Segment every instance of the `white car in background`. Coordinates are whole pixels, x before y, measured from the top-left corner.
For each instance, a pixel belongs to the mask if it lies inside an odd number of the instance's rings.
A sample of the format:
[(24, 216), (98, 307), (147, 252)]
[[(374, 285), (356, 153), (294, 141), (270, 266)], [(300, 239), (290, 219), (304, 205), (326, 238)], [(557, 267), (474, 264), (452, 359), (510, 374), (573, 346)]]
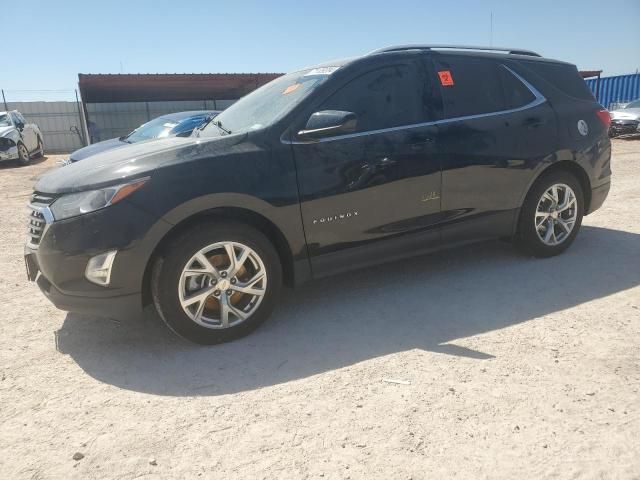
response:
[(611, 120), (612, 120), (609, 133), (610, 137), (616, 137), (621, 135), (634, 134), (640, 133), (640, 99), (631, 102), (618, 109), (610, 111)]
[(27, 165), (32, 158), (36, 158), (44, 155), (44, 146), (42, 134), (37, 125), (33, 123), (28, 123), (20, 113), (15, 111), (0, 111), (0, 161), (7, 160), (17, 160), (22, 165)]

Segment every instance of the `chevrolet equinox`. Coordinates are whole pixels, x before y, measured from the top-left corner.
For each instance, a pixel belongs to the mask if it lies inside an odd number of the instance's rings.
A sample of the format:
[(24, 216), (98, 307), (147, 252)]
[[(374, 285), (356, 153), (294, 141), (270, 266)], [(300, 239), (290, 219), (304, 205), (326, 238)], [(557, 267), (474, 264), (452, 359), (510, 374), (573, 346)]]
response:
[(490, 238), (509, 238), (530, 256), (549, 257), (563, 252), (575, 239), (583, 217), (602, 206), (610, 187), (609, 113), (598, 104), (574, 65), (544, 58), (528, 50), (423, 45), (384, 48), (358, 58), (331, 62), (284, 75), (242, 98), (188, 138), (173, 137), (105, 152), (44, 175), (37, 183), (31, 201), (25, 260), (28, 276), (59, 309), (108, 316), (126, 316), (152, 303), (165, 323), (177, 334), (198, 343), (213, 344), (247, 335), (271, 314), (283, 284), (291, 285), (346, 270)]

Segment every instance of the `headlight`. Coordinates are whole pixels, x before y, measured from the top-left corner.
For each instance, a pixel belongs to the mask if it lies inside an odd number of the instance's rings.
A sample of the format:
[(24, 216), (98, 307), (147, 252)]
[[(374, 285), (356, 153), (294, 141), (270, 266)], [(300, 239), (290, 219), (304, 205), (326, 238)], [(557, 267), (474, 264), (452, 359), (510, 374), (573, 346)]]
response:
[(148, 177), (133, 182), (112, 186), (97, 190), (87, 191), (65, 195), (56, 200), (51, 204), (50, 208), (55, 220), (60, 220), (92, 212), (114, 204), (122, 200), (143, 186), (148, 181)]

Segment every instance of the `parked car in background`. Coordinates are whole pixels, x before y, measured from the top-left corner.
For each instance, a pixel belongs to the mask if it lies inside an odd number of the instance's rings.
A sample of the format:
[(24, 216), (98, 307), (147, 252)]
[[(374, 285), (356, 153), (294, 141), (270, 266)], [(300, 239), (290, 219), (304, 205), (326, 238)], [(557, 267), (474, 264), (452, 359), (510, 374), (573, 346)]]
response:
[(610, 137), (616, 137), (621, 135), (634, 134), (640, 133), (640, 98), (627, 104), (622, 108), (610, 112), (612, 122), (609, 132)]
[(0, 112), (0, 160), (17, 160), (22, 165), (28, 164), (31, 158), (39, 157), (44, 155), (44, 145), (42, 133), (36, 124), (27, 122), (22, 115), (17, 110), (9, 111)]
[(186, 137), (190, 135), (194, 129), (202, 126), (220, 113), (219, 111), (188, 111), (168, 114), (156, 118), (142, 125), (127, 135), (95, 143), (75, 151), (70, 155), (67, 164), (75, 162), (104, 151), (110, 150), (138, 142), (174, 136)]
[[(303, 69), (278, 78), (240, 99), (190, 138), (168, 138), (107, 152), (61, 169), (54, 169), (38, 179), (30, 204), (30, 223), (25, 255), (28, 276), (58, 308), (118, 318), (141, 310), (142, 305), (154, 305), (165, 323), (180, 336), (206, 345), (245, 336), (269, 316), (277, 301), (282, 284), (297, 285), (311, 279), (440, 249), (491, 239), (510, 239), (531, 256), (550, 257), (564, 252), (576, 239), (583, 217), (600, 208), (610, 190), (610, 114), (600, 106), (573, 64), (547, 59), (526, 50), (411, 45), (386, 48), (363, 56)], [(402, 304), (386, 308), (390, 324), (402, 320)], [(585, 244), (581, 254), (585, 260), (602, 252)], [(550, 275), (563, 264), (545, 263)]]

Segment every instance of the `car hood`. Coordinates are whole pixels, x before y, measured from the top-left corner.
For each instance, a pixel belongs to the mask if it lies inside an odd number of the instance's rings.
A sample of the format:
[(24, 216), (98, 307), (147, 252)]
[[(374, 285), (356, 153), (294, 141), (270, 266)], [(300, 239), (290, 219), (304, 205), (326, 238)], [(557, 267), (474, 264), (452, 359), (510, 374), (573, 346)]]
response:
[(36, 183), (35, 190), (42, 193), (59, 194), (97, 189), (151, 175), (155, 169), (166, 163), (181, 163), (203, 157), (220, 156), (225, 154), (230, 146), (243, 142), (247, 134), (238, 134), (221, 137), (210, 138), (178, 137), (170, 137), (150, 142), (141, 142), (102, 152), (87, 158), (82, 161), (59, 167), (43, 175)]
[(618, 119), (622, 120), (625, 119), (636, 120), (640, 119), (640, 108), (632, 108), (630, 109), (623, 109), (611, 111), (610, 115), (612, 119)]
[(69, 157), (71, 162), (75, 162), (104, 151), (111, 150), (115, 148), (123, 147), (131, 144), (123, 141), (118, 138), (114, 138), (108, 140), (102, 141), (77, 150), (72, 153)]
[(12, 126), (7, 126), (5, 127), (0, 127), (0, 137), (1, 137), (10, 132), (16, 129)]

